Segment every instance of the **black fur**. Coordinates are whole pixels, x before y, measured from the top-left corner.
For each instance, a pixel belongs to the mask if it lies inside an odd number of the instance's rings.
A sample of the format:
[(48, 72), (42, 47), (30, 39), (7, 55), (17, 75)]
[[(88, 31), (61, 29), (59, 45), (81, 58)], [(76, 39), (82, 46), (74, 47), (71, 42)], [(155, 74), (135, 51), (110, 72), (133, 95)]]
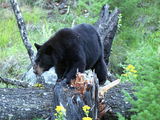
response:
[(58, 76), (58, 79), (63, 78), (67, 78), (67, 83), (70, 84), (71, 79), (75, 78), (77, 69), (80, 71), (78, 72), (83, 72), (88, 69), (95, 69), (100, 84), (104, 84), (106, 80), (107, 70), (106, 64), (105, 64), (104, 60), (103, 51), (103, 47), (102, 42), (98, 33), (91, 25), (87, 24), (81, 24), (71, 28), (64, 28), (60, 30), (41, 46), (35, 43), (35, 47), (36, 47), (38, 51), (36, 56), (35, 63), (37, 64), (46, 71), (50, 69), (51, 67), (55, 66), (55, 69)]

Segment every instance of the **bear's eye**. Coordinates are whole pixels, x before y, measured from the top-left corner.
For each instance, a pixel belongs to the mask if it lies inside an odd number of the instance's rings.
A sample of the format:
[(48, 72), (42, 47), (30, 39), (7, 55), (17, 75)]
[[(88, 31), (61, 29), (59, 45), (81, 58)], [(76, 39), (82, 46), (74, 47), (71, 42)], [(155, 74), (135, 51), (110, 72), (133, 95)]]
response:
[(42, 60), (40, 59), (36, 59), (35, 61), (37, 64), (42, 63)]
[(41, 63), (42, 63), (42, 60), (39, 60), (36, 62)]

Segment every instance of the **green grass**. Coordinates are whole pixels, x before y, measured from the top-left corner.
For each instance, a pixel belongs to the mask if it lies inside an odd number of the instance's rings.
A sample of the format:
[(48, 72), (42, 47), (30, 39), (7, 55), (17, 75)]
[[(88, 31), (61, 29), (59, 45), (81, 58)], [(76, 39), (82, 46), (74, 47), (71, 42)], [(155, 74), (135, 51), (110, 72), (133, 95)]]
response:
[[(132, 2), (123, 0), (119, 1), (118, 0), (114, 0), (112, 1), (108, 1), (108, 3), (111, 7), (111, 9), (117, 7), (120, 9), (122, 16), (122, 26), (119, 31), (116, 35), (112, 46), (112, 53), (110, 58), (111, 66), (110, 70), (111, 69), (117, 74), (121, 74), (121, 67), (119, 67), (120, 62), (121, 63), (123, 64), (126, 59), (127, 61), (127, 52), (133, 52), (138, 49), (140, 49), (141, 42), (144, 41), (148, 43), (152, 43), (152, 48), (155, 45), (152, 42), (156, 39), (153, 39), (151, 40), (150, 36), (154, 36), (155, 34), (155, 32), (157, 32), (156, 34), (158, 34), (160, 30), (159, 28), (160, 24), (158, 21), (160, 21), (160, 15), (159, 17), (160, 11), (159, 12), (160, 6), (160, 1), (156, 0), (152, 1), (142, 0), (133, 0)], [(158, 38), (160, 37), (156, 38), (157, 39), (160, 39)]]
[[(27, 52), (21, 38), (17, 24), (17, 22), (13, 12), (11, 11), (11, 7), (9, 7), (5, 9), (4, 8), (0, 8), (0, 15), (3, 16), (0, 20), (1, 27), (0, 28), (0, 65), (2, 69), (0, 71), (2, 76), (5, 77), (9, 77), (14, 78), (15, 76), (18, 80), (19, 79), (19, 75), (22, 75), (26, 70), (30, 62)], [(23, 18), (25, 22), (28, 33), (28, 36), (33, 46), (34, 42), (43, 41), (47, 38), (46, 37), (46, 35), (44, 39), (44, 33), (43, 36), (39, 31), (40, 31), (42, 30), (41, 27), (43, 26), (41, 26), (44, 21), (46, 22), (46, 18), (45, 16), (47, 15), (45, 9), (42, 13), (41, 10), (41, 8), (37, 7), (38, 8), (34, 7), (33, 8), (29, 6), (23, 5), (22, 9), (21, 7), (20, 9), (22, 13)], [(40, 29), (38, 32), (37, 28), (38, 29), (40, 28)], [(11, 69), (12, 67), (12, 71)]]
[[(1, 82), (0, 83), (0, 88), (6, 88), (7, 86), (7, 85)], [(8, 88), (15, 88), (17, 86), (13, 85), (8, 85)]]
[[(136, 46), (140, 46), (141, 41), (144, 41), (155, 46), (154, 40), (159, 40), (160, 37), (154, 38), (155, 34), (159, 34), (154, 32), (160, 29), (159, 21), (160, 21), (159, 11), (160, 7), (160, 2), (157, 0), (152, 1), (146, 0), (135, 0), (131, 1), (121, 0), (122, 1), (115, 0), (111, 1), (105, 0), (79, 0), (77, 9), (70, 7), (70, 11), (68, 15), (60, 15), (58, 11), (53, 11), (53, 17), (47, 18), (49, 10), (41, 8), (42, 3), (43, 2), (39, 0), (33, 1), (31, 2), (30, 0), (23, 2), (27, 5), (23, 4), (20, 8), (21, 12), (26, 25), (27, 30), (29, 39), (32, 45), (36, 42), (42, 44), (52, 35), (61, 28), (66, 27), (71, 27), (74, 20), (74, 25), (82, 23), (89, 23), (93, 25), (97, 20), (102, 6), (107, 3), (110, 5), (110, 9), (112, 10), (117, 6), (120, 10), (122, 15), (122, 19), (121, 23), (122, 25), (117, 33), (113, 42), (111, 55), (110, 59), (111, 65), (111, 70), (116, 74), (122, 74), (122, 68), (118, 66), (121, 62), (123, 64), (127, 59), (127, 52), (133, 52), (137, 49), (140, 49)], [(16, 77), (16, 75), (21, 73), (25, 71), (30, 61), (28, 57), (27, 52), (25, 48), (21, 39), (14, 14), (11, 10), (11, 6), (7, 7), (9, 8), (3, 9), (5, 8), (0, 8), (0, 15), (3, 16), (0, 20), (1, 27), (0, 30), (0, 65), (5, 64), (8, 68), (14, 60), (17, 64), (14, 69), (14, 74), (8, 77)], [(10, 0), (2, 0), (0, 3), (4, 2), (9, 4)], [(86, 15), (85, 11), (87, 11), (91, 14)], [(150, 30), (155, 27), (154, 31)], [(6, 76), (6, 73), (1, 75)], [(33, 45), (34, 50), (36, 50)]]

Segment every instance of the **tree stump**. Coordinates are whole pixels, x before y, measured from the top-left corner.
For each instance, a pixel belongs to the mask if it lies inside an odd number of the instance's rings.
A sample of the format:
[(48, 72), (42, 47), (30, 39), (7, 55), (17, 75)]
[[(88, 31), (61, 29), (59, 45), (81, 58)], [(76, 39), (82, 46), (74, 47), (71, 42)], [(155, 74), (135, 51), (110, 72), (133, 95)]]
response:
[(72, 80), (71, 85), (72, 86), (67, 87), (66, 84), (60, 83), (62, 82), (56, 82), (58, 83), (54, 86), (53, 93), (53, 99), (51, 115), (51, 119), (54, 120), (55, 120), (56, 106), (63, 106), (66, 110), (66, 119), (69, 120), (73, 119), (74, 120), (82, 120), (83, 117), (87, 117), (82, 109), (83, 106), (86, 105), (90, 106), (91, 108), (89, 112), (89, 117), (93, 118), (93, 120), (96, 120), (101, 119), (106, 112), (111, 111), (111, 108), (105, 104), (103, 100), (104, 98), (104, 93), (111, 88), (116, 85), (119, 84), (120, 80), (114, 81), (114, 82), (102, 87), (99, 87), (99, 83), (97, 78), (94, 72), (93, 73), (93, 77), (88, 81), (84, 79), (84, 76), (85, 74), (78, 73), (76, 79), (77, 80)]
[(98, 31), (100, 35), (102, 40), (103, 40), (104, 52), (104, 58), (107, 65), (108, 65), (109, 61), (109, 58), (112, 44), (117, 28), (119, 17), (118, 17), (120, 13), (120, 11), (117, 7), (113, 10), (112, 14), (109, 9), (109, 5), (107, 4), (103, 6), (99, 15), (98, 21), (96, 22), (94, 26), (97, 31)]

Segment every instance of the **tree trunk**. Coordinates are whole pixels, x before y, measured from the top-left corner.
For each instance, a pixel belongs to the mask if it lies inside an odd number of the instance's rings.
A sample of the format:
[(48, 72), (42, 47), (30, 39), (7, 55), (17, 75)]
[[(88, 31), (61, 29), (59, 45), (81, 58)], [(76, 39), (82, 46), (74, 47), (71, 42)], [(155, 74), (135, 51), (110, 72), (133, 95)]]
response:
[(95, 23), (94, 27), (96, 28), (100, 35), (102, 40), (103, 40), (104, 52), (104, 58), (107, 65), (108, 65), (109, 59), (112, 43), (113, 40), (116, 32), (119, 18), (118, 15), (119, 17), (120, 12), (118, 8), (115, 8), (112, 13), (111, 13), (109, 9), (109, 5), (107, 4), (103, 6), (99, 15), (98, 21)]
[[(116, 120), (117, 118), (116, 112), (120, 112), (125, 116), (131, 116), (127, 109), (131, 108), (131, 104), (125, 102), (123, 93), (120, 91), (124, 88), (129, 90), (129, 94), (132, 94), (131, 85), (127, 83), (122, 85), (122, 83), (118, 85), (120, 87), (115, 87), (108, 91), (104, 91), (105, 86), (99, 88), (95, 74), (93, 74), (92, 84), (91, 82), (86, 83), (84, 80), (78, 81), (81, 77), (77, 78), (77, 81), (72, 83), (73, 88), (68, 86), (64, 86), (61, 82), (57, 82), (55, 86), (49, 86), (51, 87), (38, 85), (37, 84), (36, 88), (32, 87), (28, 88), (24, 88), (0, 89), (0, 119), (7, 120), (10, 116), (12, 120), (20, 120), (25, 119), (29, 120), (33, 119), (35, 115), (39, 118), (43, 117), (45, 119), (50, 119), (54, 120), (55, 118), (54, 112), (56, 113), (55, 109), (58, 104), (66, 108), (66, 119), (69, 120), (73, 119), (74, 120), (81, 120), (85, 115), (82, 107), (87, 104), (91, 107), (89, 114), (93, 119), (104, 119), (101, 117), (105, 114), (105, 119), (112, 119)], [(100, 34), (101, 37), (104, 42), (104, 54), (106, 63), (108, 64), (110, 53), (112, 43), (117, 27), (118, 21), (118, 17), (120, 12), (117, 8), (111, 13), (108, 5), (104, 5), (100, 13), (100, 17), (94, 26)], [(11, 0), (12, 6), (17, 19), (17, 23), (22, 37), (22, 39), (25, 45), (31, 60), (32, 66), (34, 63), (34, 52), (28, 38), (27, 33), (24, 22), (21, 15), (17, 4), (15, 0)], [(15, 83), (22, 86), (28, 87), (30, 86), (25, 85), (26, 83), (17, 82), (13, 82), (12, 80), (0, 77), (0, 81), (6, 82), (7, 81), (13, 84)], [(115, 83), (107, 86), (107, 89), (119, 83), (119, 82)], [(106, 114), (106, 112), (110, 112)], [(112, 108), (112, 113), (111, 111)]]

